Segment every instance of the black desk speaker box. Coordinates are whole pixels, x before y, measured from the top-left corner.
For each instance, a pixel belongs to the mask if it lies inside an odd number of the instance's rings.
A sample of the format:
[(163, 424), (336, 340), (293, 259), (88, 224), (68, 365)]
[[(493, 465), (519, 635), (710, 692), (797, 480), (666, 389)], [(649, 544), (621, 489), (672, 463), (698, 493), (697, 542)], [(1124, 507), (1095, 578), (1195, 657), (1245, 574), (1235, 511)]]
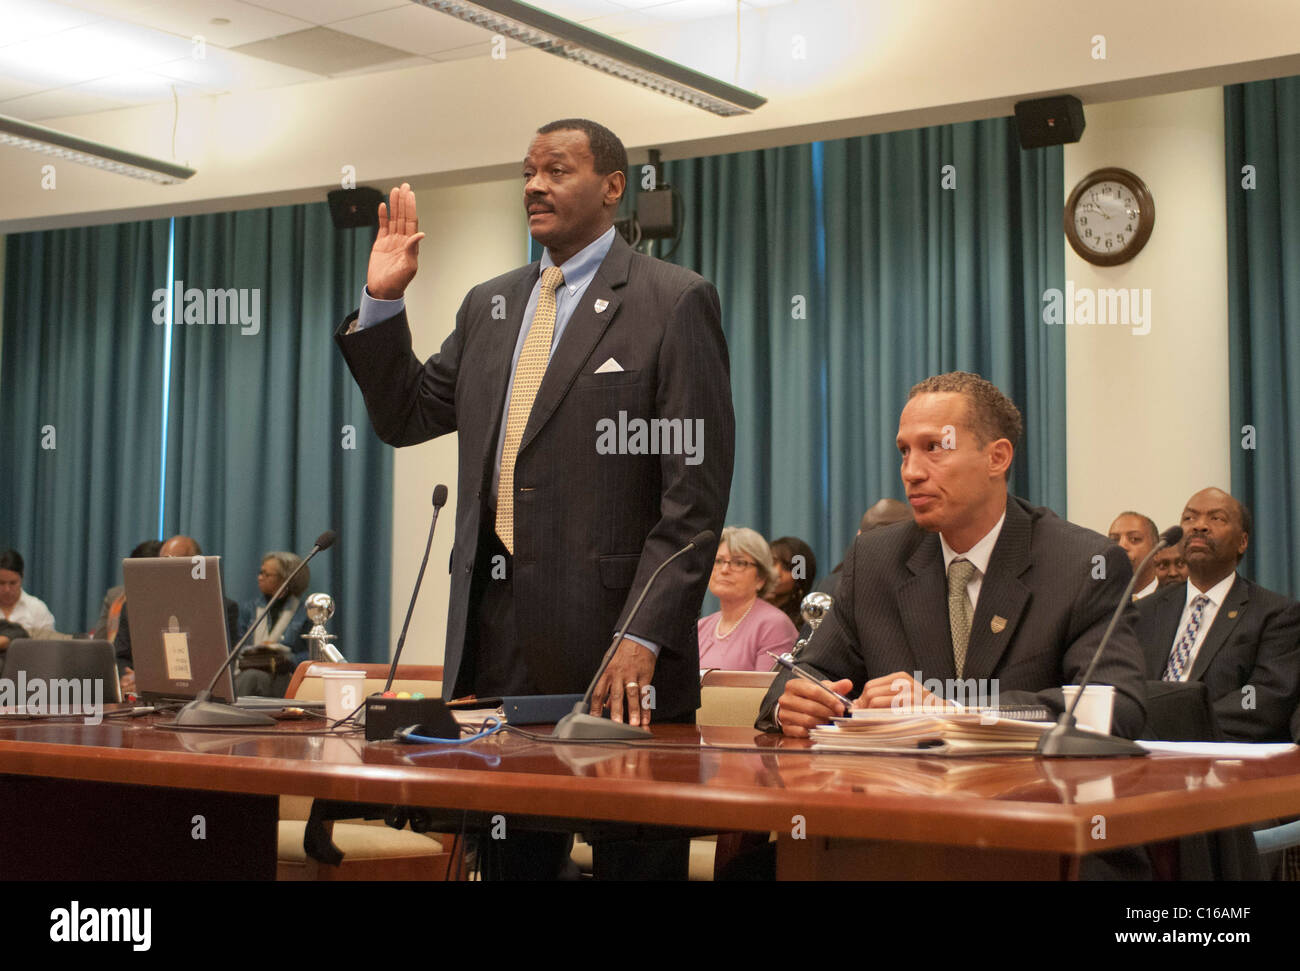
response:
[(398, 730), (419, 724), (432, 733), (432, 737), (455, 739), (462, 737), (459, 726), (445, 702), (437, 698), (410, 699), (384, 698), (379, 694), (372, 694), (366, 698), (365, 715), (365, 736), (367, 741), (390, 740)]

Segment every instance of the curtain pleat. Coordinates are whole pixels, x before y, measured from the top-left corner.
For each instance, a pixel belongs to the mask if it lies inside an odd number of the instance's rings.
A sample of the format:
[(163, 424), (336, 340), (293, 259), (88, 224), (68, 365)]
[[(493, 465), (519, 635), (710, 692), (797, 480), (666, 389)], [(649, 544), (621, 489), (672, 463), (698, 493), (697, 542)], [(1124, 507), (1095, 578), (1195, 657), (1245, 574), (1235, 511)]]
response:
[(1268, 589), (1300, 596), (1300, 519), (1295, 512), (1295, 484), (1300, 475), (1300, 395), (1292, 390), (1300, 386), (1300, 78), (1293, 77), (1225, 87), (1225, 147), (1227, 188), (1229, 344), (1232, 492), (1252, 509), (1256, 529), (1239, 570)]

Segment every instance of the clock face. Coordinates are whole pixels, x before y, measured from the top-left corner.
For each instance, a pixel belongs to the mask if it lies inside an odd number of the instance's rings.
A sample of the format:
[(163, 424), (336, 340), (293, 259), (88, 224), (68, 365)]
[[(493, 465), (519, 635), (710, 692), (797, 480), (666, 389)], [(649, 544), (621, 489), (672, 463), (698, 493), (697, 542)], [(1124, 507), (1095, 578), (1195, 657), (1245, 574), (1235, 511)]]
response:
[(1150, 191), (1138, 177), (1123, 169), (1110, 168), (1096, 171), (1081, 181), (1072, 193), (1065, 210), (1065, 231), (1071, 245), (1084, 259), (1099, 265), (1114, 265), (1131, 259), (1143, 248), (1151, 233), (1155, 217), (1155, 207)]
[(1095, 184), (1084, 192), (1076, 204), (1074, 212), (1074, 222), (1078, 238), (1085, 247), (1099, 254), (1119, 253), (1134, 239), (1141, 217), (1141, 208), (1135, 194), (1127, 187), (1116, 181), (1105, 180)]

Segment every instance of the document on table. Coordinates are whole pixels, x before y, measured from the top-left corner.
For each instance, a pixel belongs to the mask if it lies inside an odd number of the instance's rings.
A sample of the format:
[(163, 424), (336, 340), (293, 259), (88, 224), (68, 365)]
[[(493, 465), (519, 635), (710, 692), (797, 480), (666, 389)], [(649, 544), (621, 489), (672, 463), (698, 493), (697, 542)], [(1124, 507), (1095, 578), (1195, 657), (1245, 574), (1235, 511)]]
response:
[(1138, 744), (1153, 754), (1165, 754), (1230, 759), (1264, 758), (1296, 751), (1298, 746), (1290, 743), (1228, 743), (1155, 741), (1139, 740)]

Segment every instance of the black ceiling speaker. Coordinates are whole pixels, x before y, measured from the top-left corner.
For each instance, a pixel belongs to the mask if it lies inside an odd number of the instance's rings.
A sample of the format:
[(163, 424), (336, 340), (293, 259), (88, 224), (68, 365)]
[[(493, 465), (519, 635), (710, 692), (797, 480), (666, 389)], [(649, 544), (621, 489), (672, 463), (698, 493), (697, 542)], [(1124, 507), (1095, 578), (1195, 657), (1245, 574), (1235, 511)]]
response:
[(328, 203), (334, 224), (337, 229), (345, 229), (378, 225), (378, 205), (386, 200), (384, 194), (376, 189), (364, 186), (351, 189), (337, 189), (328, 193)]
[(1079, 141), (1085, 126), (1082, 102), (1076, 97), (1069, 94), (1024, 101), (1015, 104), (1015, 115), (1021, 147), (1026, 149), (1060, 145)]

